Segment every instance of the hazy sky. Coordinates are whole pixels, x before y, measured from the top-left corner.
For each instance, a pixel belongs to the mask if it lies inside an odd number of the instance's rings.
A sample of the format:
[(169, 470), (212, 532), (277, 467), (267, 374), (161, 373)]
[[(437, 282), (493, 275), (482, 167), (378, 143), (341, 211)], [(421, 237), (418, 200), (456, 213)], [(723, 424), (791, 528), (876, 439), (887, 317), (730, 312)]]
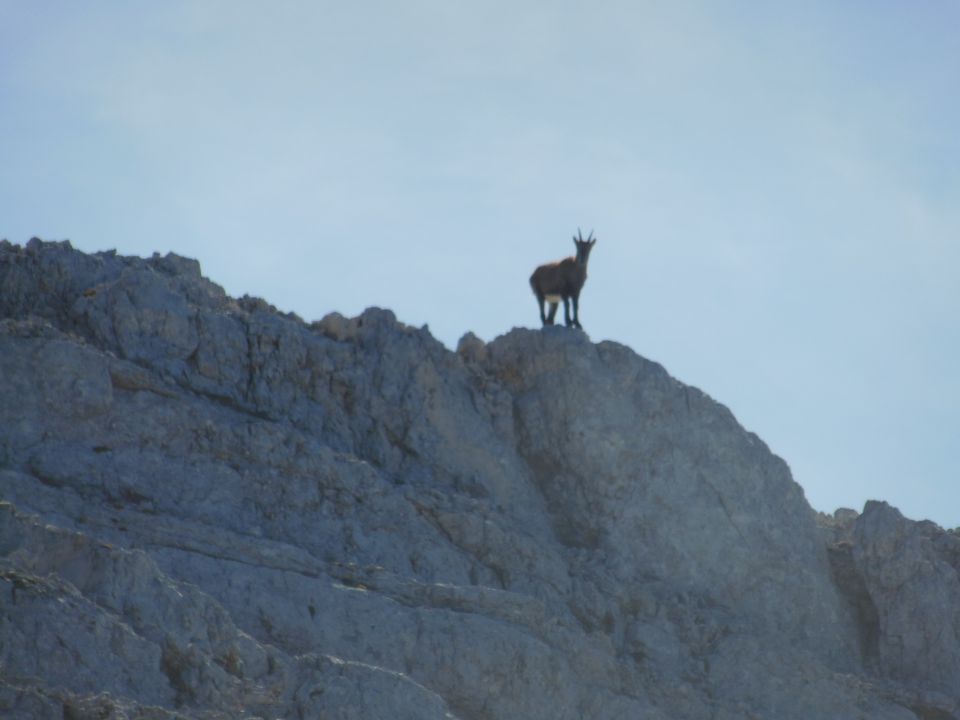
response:
[(526, 280), (536, 264), (571, 254), (577, 226), (598, 236), (580, 306), (591, 339), (620, 341), (721, 401), (789, 463), (812, 505), (822, 511), (884, 498), (912, 517), (960, 527), (960, 42), (960, 4), (954, 0), (513, 2), (434, 0), (396, 2), (88, 1), (0, 0), (0, 238), (70, 239), (76, 248), (140, 255), (172, 251), (200, 259), (204, 272), (233, 295), (255, 294), (310, 321), (335, 310), (353, 316), (372, 304), (389, 307), (405, 322), (429, 329), (451, 348), (468, 329), (486, 339), (540, 320)]

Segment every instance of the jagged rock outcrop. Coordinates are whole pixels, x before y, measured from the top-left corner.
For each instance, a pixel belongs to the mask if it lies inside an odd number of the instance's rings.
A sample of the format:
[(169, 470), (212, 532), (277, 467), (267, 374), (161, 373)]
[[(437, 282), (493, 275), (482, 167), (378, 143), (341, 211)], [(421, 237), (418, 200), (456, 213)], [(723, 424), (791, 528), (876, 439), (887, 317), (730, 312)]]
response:
[(870, 501), (861, 515), (851, 511), (839, 511), (834, 518), (821, 518), (821, 525), (828, 531), (828, 545), (838, 585), (857, 612), (864, 665), (869, 672), (885, 679), (888, 694), (923, 718), (952, 718), (960, 716), (960, 538), (956, 531), (945, 531), (929, 521), (913, 522), (885, 503)]
[(350, 319), (334, 314), (310, 325), (252, 298), (233, 299), (201, 275), (197, 262), (171, 255), (142, 260), (36, 241), (0, 249), (0, 716), (88, 718), (586, 718), (950, 718), (960, 697), (960, 654), (957, 650), (957, 537), (928, 524), (912, 523), (884, 505), (818, 522), (785, 464), (720, 405), (624, 347), (561, 328), (513, 331), (487, 344), (467, 335), (455, 353), (381, 309)]

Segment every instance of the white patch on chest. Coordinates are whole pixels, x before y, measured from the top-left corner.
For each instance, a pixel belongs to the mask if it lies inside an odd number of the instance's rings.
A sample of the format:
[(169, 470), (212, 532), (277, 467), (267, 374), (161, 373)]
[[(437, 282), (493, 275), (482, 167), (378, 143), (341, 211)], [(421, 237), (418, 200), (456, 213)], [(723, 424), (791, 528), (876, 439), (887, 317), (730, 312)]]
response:
[(558, 294), (546, 294), (544, 297), (545, 301), (552, 304), (560, 303), (562, 300), (562, 296)]

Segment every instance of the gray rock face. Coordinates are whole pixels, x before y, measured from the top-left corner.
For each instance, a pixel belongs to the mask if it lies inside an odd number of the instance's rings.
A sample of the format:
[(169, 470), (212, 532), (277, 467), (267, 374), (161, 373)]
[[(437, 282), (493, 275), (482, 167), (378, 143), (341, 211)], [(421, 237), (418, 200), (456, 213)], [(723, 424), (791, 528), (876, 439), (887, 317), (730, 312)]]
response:
[(233, 299), (201, 275), (197, 262), (171, 255), (142, 259), (78, 253), (67, 244), (32, 241), (24, 248), (0, 242), (0, 715), (22, 718), (545, 718), (942, 718), (958, 716), (957, 537), (928, 524), (912, 523), (882, 504), (818, 523), (786, 466), (722, 406), (626, 348), (561, 328), (513, 331), (487, 344), (468, 334), (455, 353), (381, 309), (350, 319), (334, 314), (310, 325), (252, 298)]
[(837, 516), (822, 523), (829, 529), (830, 550), (838, 583), (857, 611), (862, 639), (863, 656), (866, 668), (887, 682), (889, 694), (924, 718), (960, 717), (960, 538), (956, 531), (945, 531), (930, 522), (916, 522), (905, 519), (897, 510), (882, 502), (868, 502), (862, 515), (849, 511), (838, 511)]

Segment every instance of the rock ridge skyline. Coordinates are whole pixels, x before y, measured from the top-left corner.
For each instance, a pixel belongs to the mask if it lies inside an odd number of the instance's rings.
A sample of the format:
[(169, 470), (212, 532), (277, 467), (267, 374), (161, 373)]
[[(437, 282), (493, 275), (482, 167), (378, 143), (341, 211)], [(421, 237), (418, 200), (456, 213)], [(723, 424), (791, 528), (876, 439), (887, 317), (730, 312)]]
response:
[(308, 323), (257, 298), (232, 298), (202, 275), (198, 261), (170, 254), (145, 259), (76, 251), (68, 243), (33, 240), (23, 246), (0, 243), (0, 712), (22, 718), (575, 718), (960, 718), (960, 536), (928, 522), (913, 522), (882, 501), (829, 516), (813, 512), (786, 464), (721, 404), (624, 346), (563, 328), (515, 329), (487, 343), (467, 333), (455, 352), (382, 308)]

